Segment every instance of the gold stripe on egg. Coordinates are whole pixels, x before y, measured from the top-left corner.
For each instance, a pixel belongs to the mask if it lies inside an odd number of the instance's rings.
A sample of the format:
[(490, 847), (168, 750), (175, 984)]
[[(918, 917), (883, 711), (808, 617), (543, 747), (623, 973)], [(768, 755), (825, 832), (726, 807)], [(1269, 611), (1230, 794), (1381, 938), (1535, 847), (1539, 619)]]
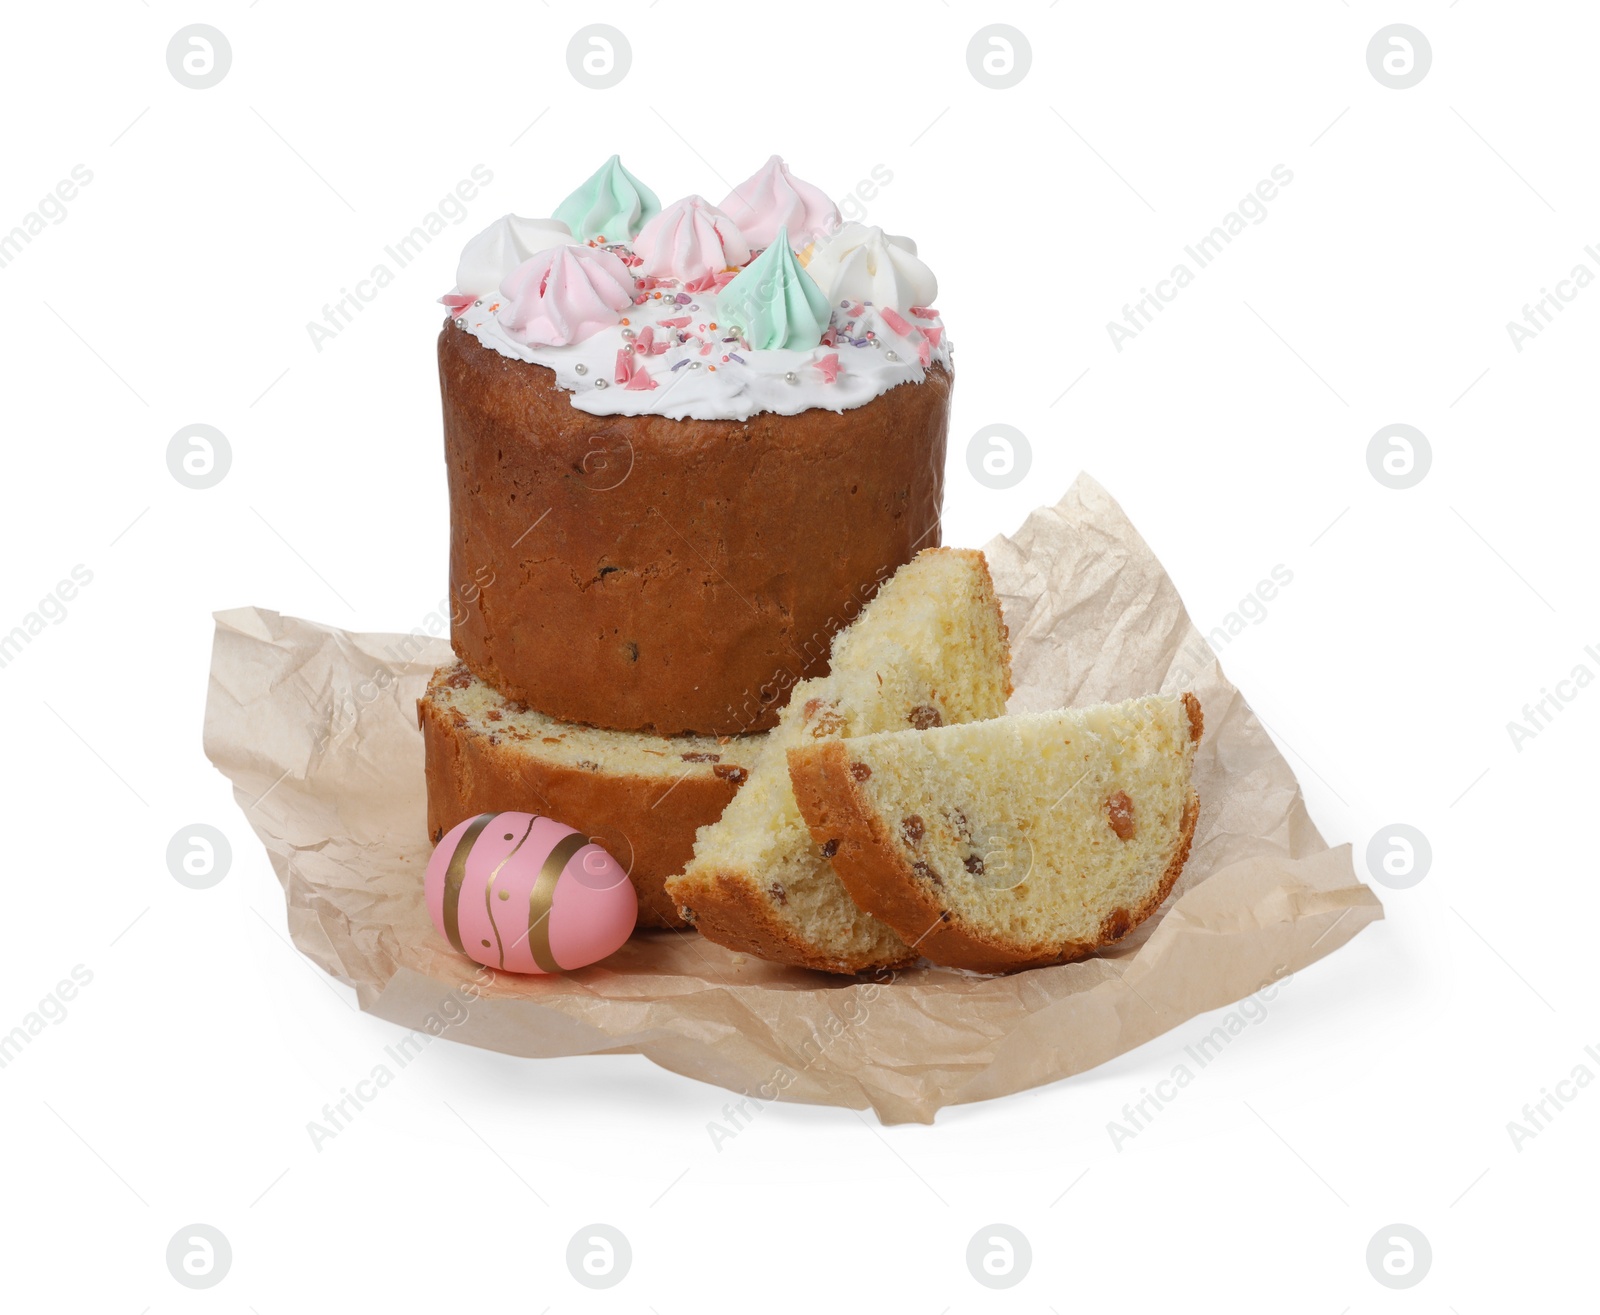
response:
[(591, 843), (588, 837), (576, 832), (560, 840), (545, 859), (538, 877), (530, 893), (528, 919), (528, 941), (535, 963), (546, 973), (561, 972), (550, 947), (550, 917), (554, 893), (560, 876), (567, 863), (578, 850)]
[(492, 902), (495, 882), (506, 865), (515, 855), (526, 841), (538, 817), (534, 816), (530, 820), (523, 834), (513, 847), (494, 869), (486, 882), (484, 902), (492, 933), (495, 937), (498, 966), (501, 970), (505, 969), (505, 949), (496, 923)]
[(486, 813), (478, 816), (461, 836), (448, 864), (444, 882), (442, 915), (446, 937), (457, 952), (466, 953), (459, 931), (459, 901), (469, 855), (476, 842), (495, 814)]

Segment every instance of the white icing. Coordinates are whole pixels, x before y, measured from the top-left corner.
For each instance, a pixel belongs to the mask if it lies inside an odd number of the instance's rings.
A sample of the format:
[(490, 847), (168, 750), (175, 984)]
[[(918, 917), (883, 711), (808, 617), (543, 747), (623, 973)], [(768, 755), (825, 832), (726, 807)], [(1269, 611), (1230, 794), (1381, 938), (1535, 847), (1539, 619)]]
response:
[[(507, 357), (549, 366), (576, 408), (593, 415), (659, 414), (674, 419), (745, 419), (762, 411), (788, 415), (814, 408), (842, 411), (863, 405), (896, 385), (925, 379), (918, 348), (926, 346), (929, 362), (950, 367), (951, 347), (940, 319), (917, 316), (906, 306), (896, 308), (908, 332), (892, 329), (877, 306), (833, 298), (832, 328), (838, 335), (837, 343), (803, 350), (746, 350), (740, 343), (723, 341), (730, 336), (713, 292), (686, 293), (676, 286), (662, 286), (656, 296), (626, 312), (630, 324), (609, 326), (578, 342), (558, 347), (531, 345), (515, 340), (497, 317), (504, 299), (484, 296), (457, 312), (457, 323), (486, 346)], [(633, 361), (648, 373), (656, 388), (631, 390), (616, 382), (618, 352), (634, 346)], [(647, 355), (637, 351), (638, 336), (648, 327), (665, 352)], [(834, 354), (838, 359), (837, 377), (829, 384), (817, 363)], [(664, 326), (660, 321), (688, 316), (688, 323), (680, 327)]]

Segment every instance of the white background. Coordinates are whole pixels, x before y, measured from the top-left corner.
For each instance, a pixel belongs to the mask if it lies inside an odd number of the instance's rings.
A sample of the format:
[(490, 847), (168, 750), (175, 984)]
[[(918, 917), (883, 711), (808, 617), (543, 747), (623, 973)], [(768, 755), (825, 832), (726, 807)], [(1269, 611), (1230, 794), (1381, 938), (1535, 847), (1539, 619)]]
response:
[[(1600, 1088), (1588, 1087), (1519, 1149), (1506, 1126), (1600, 1047), (1593, 975), (1595, 687), (1518, 750), (1506, 727), (1596, 645), (1593, 374), (1600, 290), (1586, 290), (1519, 353), (1505, 327), (1600, 242), (1592, 6), (1458, 3), (1034, 4), (376, 6), (116, 0), (96, 6), (10, 6), (0, 41), (1, 233), (81, 163), (94, 179), (0, 274), (8, 468), (0, 633), (21, 622), (76, 564), (94, 579), (1, 673), (9, 780), (0, 1032), (21, 1023), (77, 964), (94, 978), (4, 1070), (6, 1305), (95, 1311), (464, 1309), (1081, 1309), (1479, 1312), (1588, 1307)], [(1388, 918), (1284, 987), (1258, 1021), (1130, 1143), (1115, 1149), (1106, 1127), (1217, 1021), (1202, 1018), (1074, 1081), (888, 1130), (847, 1110), (772, 1106), (717, 1150), (706, 1130), (728, 1097), (627, 1056), (530, 1063), (451, 1044), (432, 1046), (335, 1139), (314, 1150), (305, 1125), (377, 1063), (397, 1034), (287, 946), (280, 888), (199, 741), (213, 609), (252, 603), (361, 630), (408, 630), (446, 593), (446, 510), (433, 345), (461, 243), (499, 213), (545, 214), (613, 150), (663, 197), (724, 194), (775, 150), (835, 197), (887, 166), (868, 218), (919, 240), (958, 351), (945, 541), (981, 545), (1089, 470), (1123, 502), (1209, 631), (1279, 564), (1294, 578), (1222, 658), (1284, 747), (1326, 836), (1357, 847), (1395, 821), (1422, 829), (1434, 858), (1420, 885), (1381, 893)], [(479, 163), (494, 179), (455, 226), (318, 353), (305, 328)], [(1138, 338), (1116, 351), (1105, 327), (1280, 163), (1294, 181)], [(594, 1293), (568, 1275), (566, 1241), (594, 1220), (623, 1229), (634, 1255), (622, 1285)], [(966, 473), (966, 439), (987, 423), (1015, 424), (1032, 440), (1029, 476), (997, 493)], [(966, 1269), (967, 1240), (994, 1221), (1028, 1235), (1033, 1269), (1006, 1293), (979, 1287)], [(209, 1293), (179, 1287), (164, 1262), (169, 1237), (198, 1221), (228, 1236), (233, 1267)], [(229, 835), (234, 865), (215, 889), (186, 890), (166, 870), (168, 839), (198, 821)], [(582, 87), (566, 68), (568, 38), (594, 20), (626, 32), (633, 66), (613, 90)], [(1395, 1221), (1423, 1230), (1434, 1258), (1420, 1286), (1391, 1292), (1367, 1272), (1368, 1239)], [(226, 433), (233, 467), (214, 489), (182, 488), (165, 464), (171, 435), (194, 422)], [(1394, 21), (1427, 33), (1433, 64), (1420, 84), (1392, 91), (1368, 72), (1368, 39)], [(167, 71), (168, 40), (192, 21), (222, 29), (233, 49), (226, 78), (197, 92)], [(1033, 65), (1016, 87), (992, 91), (968, 73), (967, 42), (993, 21), (1025, 33)], [(1368, 472), (1367, 441), (1392, 422), (1420, 427), (1433, 449), (1426, 478), (1397, 492)]]

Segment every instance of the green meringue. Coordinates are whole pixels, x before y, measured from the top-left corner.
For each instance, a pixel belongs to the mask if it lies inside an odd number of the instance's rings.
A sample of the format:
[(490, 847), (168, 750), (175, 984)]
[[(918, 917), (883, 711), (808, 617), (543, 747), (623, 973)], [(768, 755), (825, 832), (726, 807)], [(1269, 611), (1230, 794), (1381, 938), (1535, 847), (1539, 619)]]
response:
[(799, 263), (789, 244), (787, 227), (780, 227), (772, 243), (723, 288), (718, 297), (718, 313), (725, 324), (739, 327), (745, 340), (756, 350), (785, 349), (805, 350), (817, 346), (831, 315), (830, 305), (821, 288)]
[(602, 237), (613, 243), (631, 241), (647, 221), (659, 212), (660, 204), (657, 196), (621, 164), (619, 155), (614, 154), (587, 180), (555, 209), (554, 218), (565, 223), (580, 242)]

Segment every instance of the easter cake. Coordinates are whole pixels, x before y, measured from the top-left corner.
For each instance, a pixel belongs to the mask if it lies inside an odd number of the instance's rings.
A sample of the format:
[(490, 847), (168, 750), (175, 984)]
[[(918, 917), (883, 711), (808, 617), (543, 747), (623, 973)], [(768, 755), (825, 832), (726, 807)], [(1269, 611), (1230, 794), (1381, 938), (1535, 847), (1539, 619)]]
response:
[(796, 681), (825, 673), (830, 643), (881, 582), (922, 548), (938, 545), (951, 381), (950, 345), (934, 303), (938, 284), (910, 240), (842, 219), (833, 201), (774, 157), (718, 205), (694, 195), (665, 205), (614, 156), (544, 220), (504, 216), (466, 246), (438, 348), (451, 519), (450, 571), (459, 606), (451, 637), (460, 660), (497, 692), (551, 717), (613, 730), (722, 736), (771, 728)]
[(1163, 903), (1184, 867), (1199, 816), (1191, 775), (1203, 719), (1192, 694), (1010, 716), (1010, 638), (983, 553), (938, 546), (953, 369), (933, 276), (911, 240), (853, 221), (775, 155), (716, 205), (695, 194), (666, 205), (614, 155), (543, 219), (503, 215), (465, 246), (437, 347), (449, 496), (453, 652), (419, 699), (432, 853), (420, 892), (441, 938), (456, 952), (496, 970), (534, 975), (582, 970), (620, 949), (636, 927), (697, 931), (725, 948), (837, 975), (901, 969), (920, 960), (986, 973), (1070, 962), (1115, 943)]

